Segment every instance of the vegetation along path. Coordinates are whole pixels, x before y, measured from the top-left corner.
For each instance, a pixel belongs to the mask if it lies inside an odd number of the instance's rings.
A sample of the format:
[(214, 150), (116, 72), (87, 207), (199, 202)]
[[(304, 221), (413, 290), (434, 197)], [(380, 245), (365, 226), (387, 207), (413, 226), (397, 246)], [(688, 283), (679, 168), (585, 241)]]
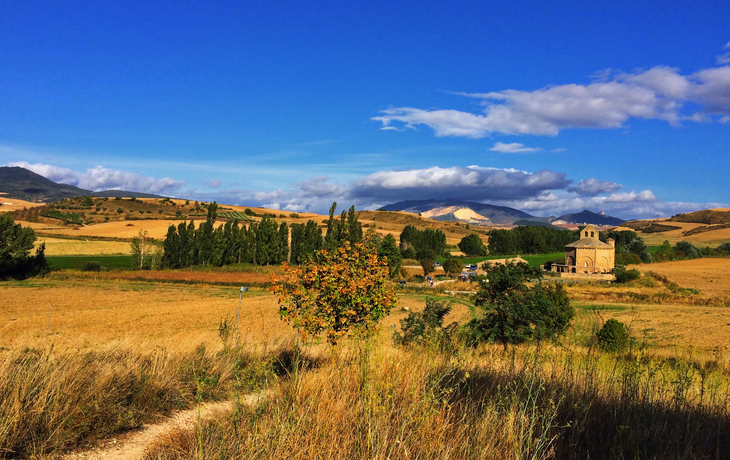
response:
[[(62, 460), (70, 460), (85, 459), (94, 460), (98, 459), (111, 460), (138, 460), (144, 458), (145, 450), (154, 442), (162, 439), (180, 427), (193, 427), (199, 420), (206, 419), (219, 412), (229, 411), (233, 406), (233, 401), (228, 400), (223, 402), (205, 403), (191, 410), (180, 411), (156, 424), (143, 424), (140, 429), (124, 435), (101, 441), (95, 447), (68, 453), (61, 457)], [(256, 393), (247, 396), (242, 403), (246, 405), (254, 405), (264, 397), (265, 393)]]

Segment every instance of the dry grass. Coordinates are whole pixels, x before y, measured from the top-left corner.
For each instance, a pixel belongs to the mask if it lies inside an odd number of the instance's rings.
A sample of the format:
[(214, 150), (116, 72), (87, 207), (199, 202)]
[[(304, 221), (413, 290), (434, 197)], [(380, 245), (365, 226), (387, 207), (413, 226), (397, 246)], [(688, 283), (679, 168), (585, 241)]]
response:
[[(133, 221), (122, 221), (103, 223), (76, 228), (70, 227), (48, 229), (41, 227), (37, 230), (47, 234), (64, 235), (79, 237), (112, 237), (117, 238), (130, 239), (137, 236), (140, 230), (144, 230), (148, 232), (149, 237), (163, 240), (170, 225), (177, 225), (183, 221), (180, 220), (137, 220)], [(202, 220), (195, 221), (196, 229)]]
[(31, 202), (13, 198), (8, 198), (5, 193), (0, 193), (0, 213), (4, 212), (8, 212), (20, 210), (28, 208), (39, 207), (44, 205), (44, 203), (39, 203)]
[(40, 235), (37, 238), (33, 248), (36, 248), (42, 244), (45, 244), (45, 255), (50, 256), (71, 255), (130, 254), (130, 243), (113, 241), (102, 241), (53, 238)]
[(694, 368), (685, 363), (646, 359), (639, 355), (619, 357), (554, 350), (536, 351), (526, 347), (508, 351), (496, 347), (440, 353), (428, 348), (396, 350), (384, 345), (355, 349), (318, 370), (295, 375), (267, 400), (254, 409), (241, 406), (198, 428), (179, 429), (173, 442), (165, 439), (148, 450), (145, 459), (234, 458), (299, 459), (448, 459), (512, 459), (725, 458), (730, 437), (729, 375), (719, 367)]
[[(683, 232), (691, 230), (706, 225), (699, 223), (690, 223), (669, 221), (665, 219), (659, 219), (658, 222), (673, 226), (680, 227), (680, 229), (663, 232), (651, 233), (643, 233), (639, 232), (639, 234), (646, 244), (650, 246), (660, 246), (665, 240), (668, 241), (673, 245), (680, 241), (688, 241), (697, 246), (703, 247), (707, 246), (712, 247), (716, 247), (726, 241), (730, 241), (730, 229), (721, 229), (684, 236)], [(615, 230), (635, 230), (625, 227), (619, 227)]]
[[(224, 318), (235, 320), (238, 306), (239, 288), (178, 285), (156, 285), (118, 281), (110, 282), (100, 279), (77, 282), (46, 281), (0, 285), (0, 323), (2, 328), (0, 346), (13, 347), (28, 340), (52, 341), (57, 346), (73, 346), (91, 350), (99, 343), (115, 340), (124, 340), (167, 343), (190, 343), (213, 342), (217, 340), (220, 320)], [(267, 293), (251, 291), (245, 294), (241, 315), (242, 338), (257, 343), (291, 334), (290, 329), (279, 320), (276, 299)]]
[(683, 287), (698, 289), (704, 294), (710, 296), (730, 296), (730, 258), (701, 258), (691, 260), (675, 261), (632, 266), (645, 274), (651, 272), (663, 275)]
[[(586, 458), (619, 458), (613, 448), (632, 458), (631, 452), (655, 453), (660, 458), (702, 458), (724, 437), (708, 439), (706, 426), (727, 427), (728, 354), (705, 353), (702, 361), (677, 359), (685, 352), (673, 352), (673, 360), (617, 360), (607, 355), (591, 356), (577, 348), (538, 353), (526, 347), (505, 353), (498, 347), (442, 354), (430, 349), (392, 350), (389, 334), (408, 311), (422, 310), (426, 296), (405, 295), (382, 325), (380, 339), (371, 351), (342, 344), (340, 359), (281, 382), (273, 374), (291, 372), (290, 327), (280, 320), (275, 297), (255, 288), (244, 295), (241, 313), (243, 355), (224, 351), (220, 335), (221, 319), (235, 320), (239, 296), (238, 287), (170, 284), (120, 279), (122, 273), (91, 274), (71, 271), (58, 277), (0, 284), (0, 398), (0, 449), (12, 449), (16, 456), (54, 457), (53, 452), (137, 425), (175, 407), (189, 407), (199, 400), (243, 394), (267, 381), (274, 394), (269, 402), (253, 411), (244, 408), (206, 424), (201, 445), (196, 432), (182, 430), (172, 437), (176, 444), (162, 443), (149, 453), (150, 458), (196, 458), (202, 446), (206, 458), (389, 458)], [(650, 304), (631, 310), (604, 310), (604, 319), (613, 316), (657, 331), (653, 340), (663, 346), (727, 347), (727, 336), (718, 325), (730, 309)], [(464, 322), (472, 316), (467, 302), (456, 303), (444, 323)], [(180, 271), (128, 273), (173, 276), (230, 274)], [(577, 326), (587, 329), (595, 318), (583, 308)], [(709, 319), (694, 336), (691, 324), (698, 316)], [(679, 439), (676, 444), (660, 446), (652, 439)], [(327, 349), (313, 348), (312, 360), (319, 361)], [(230, 273), (237, 277), (260, 275), (255, 273)]]
[(587, 335), (592, 332), (592, 328), (609, 319), (615, 319), (627, 324), (636, 340), (644, 342), (654, 350), (663, 349), (673, 353), (685, 349), (694, 349), (701, 353), (716, 350), (725, 350), (730, 354), (730, 307), (710, 307), (664, 304), (645, 304), (623, 305), (598, 301), (588, 303), (581, 303), (582, 307), (578, 309), (574, 327)]

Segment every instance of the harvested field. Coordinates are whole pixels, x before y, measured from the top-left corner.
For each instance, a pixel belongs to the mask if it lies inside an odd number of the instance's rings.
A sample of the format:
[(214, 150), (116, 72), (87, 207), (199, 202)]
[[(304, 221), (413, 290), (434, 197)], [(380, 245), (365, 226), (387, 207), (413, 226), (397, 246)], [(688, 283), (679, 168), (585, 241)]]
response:
[[(688, 241), (697, 246), (703, 247), (707, 246), (712, 247), (716, 247), (726, 241), (730, 241), (730, 229), (719, 229), (695, 234), (687, 236), (683, 235), (684, 232), (705, 226), (705, 224), (699, 223), (676, 222), (665, 219), (659, 219), (657, 223), (680, 227), (679, 229), (669, 231), (653, 233), (647, 233), (637, 232), (647, 245), (652, 246), (660, 246), (665, 240), (668, 241), (673, 245), (680, 241)], [(615, 230), (619, 231), (626, 230), (634, 230), (627, 227), (617, 227)]]
[(71, 239), (63, 239), (50, 237), (46, 237), (41, 235), (37, 239), (34, 245), (35, 249), (41, 244), (45, 243), (45, 255), (49, 256), (72, 255), (130, 254), (130, 243), (125, 242), (107, 241), (90, 241)]
[(0, 213), (4, 212), (8, 212), (20, 210), (27, 208), (39, 207), (44, 205), (44, 203), (39, 203), (31, 202), (13, 198), (6, 197), (4, 193), (0, 193)]
[[(12, 347), (14, 343), (21, 343), (38, 339), (52, 340), (56, 345), (72, 345), (76, 347), (93, 348), (98, 344), (117, 340), (172, 344), (176, 343), (196, 345), (202, 342), (214, 343), (218, 340), (218, 326), (221, 319), (235, 320), (238, 305), (239, 289), (231, 287), (188, 286), (122, 282), (110, 283), (100, 279), (80, 283), (49, 280), (29, 283), (13, 283), (0, 286), (0, 295), (3, 299), (0, 309), (0, 346)], [(265, 338), (280, 337), (292, 331), (279, 319), (276, 299), (267, 293), (251, 291), (245, 294), (241, 314), (242, 337), (260, 344)]]
[[(51, 341), (58, 346), (92, 349), (99, 344), (113, 341), (142, 342), (153, 344), (179, 344), (220, 343), (218, 328), (221, 320), (226, 318), (235, 325), (240, 292), (238, 287), (176, 285), (118, 280), (111, 284), (110, 279), (100, 276), (65, 280), (52, 278), (37, 281), (0, 284), (0, 346), (9, 347), (22, 343)], [(242, 296), (240, 327), (242, 340), (257, 344), (267, 341), (277, 341), (293, 335), (292, 327), (279, 318), (277, 298), (264, 290), (252, 289)], [(382, 324), (381, 329), (387, 334), (407, 315), (404, 306), (411, 312), (424, 309), (426, 296), (404, 295), (399, 298), (399, 304)], [(447, 323), (469, 318), (469, 308), (461, 303), (454, 303), (452, 312), (446, 319)]]
[(144, 270), (131, 271), (89, 272), (84, 273), (74, 272), (67, 275), (62, 273), (57, 274), (52, 277), (60, 280), (99, 281), (103, 280), (111, 282), (138, 281), (161, 282), (177, 282), (191, 284), (223, 284), (236, 286), (259, 285), (272, 282), (268, 273), (233, 272), (223, 271), (197, 271), (177, 270), (173, 271), (163, 270), (148, 271)]
[[(137, 220), (133, 221), (121, 221), (104, 223), (81, 227), (76, 228), (72, 227), (38, 228), (37, 231), (51, 235), (65, 235), (77, 237), (112, 237), (117, 238), (130, 239), (137, 236), (140, 230), (146, 230), (151, 238), (160, 239), (164, 239), (170, 225), (177, 225), (183, 221), (180, 220)], [(196, 220), (195, 224), (196, 228), (200, 224), (201, 220)]]
[(590, 331), (589, 324), (597, 319), (591, 308), (595, 307), (602, 311), (601, 316), (603, 320), (616, 319), (628, 325), (634, 338), (655, 347), (689, 347), (711, 351), (716, 348), (730, 351), (730, 307), (707, 307), (690, 305), (652, 304), (616, 305), (599, 302), (594, 302), (577, 309), (576, 324)]
[(702, 258), (700, 259), (647, 264), (632, 266), (643, 273), (654, 272), (666, 277), (684, 288), (692, 288), (700, 290), (706, 296), (730, 296), (730, 258)]

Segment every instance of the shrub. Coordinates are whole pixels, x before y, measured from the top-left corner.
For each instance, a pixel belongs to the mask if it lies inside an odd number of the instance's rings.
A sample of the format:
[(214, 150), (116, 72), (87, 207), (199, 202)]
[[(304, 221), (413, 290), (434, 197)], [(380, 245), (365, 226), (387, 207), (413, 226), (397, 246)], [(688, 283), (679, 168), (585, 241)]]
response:
[(637, 264), (641, 264), (642, 260), (640, 256), (636, 254), (632, 253), (620, 253), (616, 255), (616, 264), (625, 265)]
[(450, 302), (442, 301), (438, 301), (428, 298), (426, 300), (426, 306), (423, 312), (410, 312), (408, 316), (400, 321), (402, 334), (397, 332), (394, 335), (394, 342), (402, 345), (421, 344), (436, 341), (441, 342), (447, 333), (443, 326), (443, 319), (451, 310)]
[(85, 263), (84, 263), (81, 268), (82, 271), (89, 271), (98, 272), (102, 271), (102, 266), (100, 262), (96, 261), (89, 261)]
[(598, 345), (601, 350), (608, 352), (620, 352), (626, 349), (629, 343), (629, 334), (627, 326), (623, 323), (614, 319), (609, 319), (603, 326), (600, 331), (596, 334)]
[(724, 253), (728, 255), (730, 255), (730, 241), (723, 243), (722, 244), (718, 246), (717, 250)]
[(120, 207), (121, 208), (117, 208), (116, 212), (120, 214), (124, 212), (124, 209)]
[(685, 241), (680, 241), (675, 245), (673, 249), (679, 258), (689, 259), (693, 259), (700, 258), (701, 256), (700, 250), (689, 242)]
[(638, 270), (634, 269), (628, 270), (622, 266), (617, 266), (612, 270), (612, 274), (616, 277), (616, 282), (620, 283), (624, 283), (636, 280), (642, 275)]

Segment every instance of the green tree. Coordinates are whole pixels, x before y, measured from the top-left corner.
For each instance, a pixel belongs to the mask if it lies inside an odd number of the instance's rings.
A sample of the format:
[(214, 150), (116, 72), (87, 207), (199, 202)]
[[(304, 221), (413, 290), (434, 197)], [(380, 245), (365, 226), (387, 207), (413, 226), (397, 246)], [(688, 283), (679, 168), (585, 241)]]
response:
[(299, 266), (283, 265), (285, 280), (272, 283), (271, 291), (278, 296), (280, 317), (295, 327), (305, 339), (309, 336), (318, 337), (324, 335), (333, 346), (343, 337), (351, 333), (369, 334), (375, 331), (381, 319), (385, 317), (396, 303), (397, 299), (388, 282), (388, 271), (384, 261), (378, 259), (377, 246), (367, 237), (362, 243), (351, 244), (347, 241), (335, 251), (324, 250), (316, 253), (313, 259)]
[(425, 258), (420, 260), (420, 264), (424, 272), (424, 276), (427, 276), (435, 271), (435, 264), (432, 258)]
[(486, 279), (480, 280), (480, 285), (475, 304), (484, 310), (485, 315), (480, 319), (469, 322), (472, 341), (477, 342), (483, 340), (502, 343), (506, 348), (508, 344), (517, 344), (532, 340), (539, 341), (555, 338), (565, 333), (575, 313), (562, 284), (542, 285), (542, 271), (538, 268), (531, 268), (525, 263), (516, 264), (496, 265), (487, 268)]
[(392, 234), (388, 234), (379, 242), (378, 250), (379, 258), (383, 259), (384, 257), (387, 262), (390, 278), (393, 278), (399, 275), (401, 269), (403, 257), (401, 255), (396, 242), (395, 238)]
[(487, 249), (482, 240), (477, 234), (473, 233), (472, 234), (465, 236), (458, 244), (459, 249), (465, 254), (470, 257), (481, 256), (486, 256), (488, 252)]
[(452, 276), (456, 275), (462, 272), (464, 266), (463, 262), (459, 259), (455, 258), (449, 254), (448, 254), (443, 264), (443, 268), (447, 275)]
[(44, 253), (45, 245), (40, 245), (34, 256), (29, 255), (37, 237), (32, 228), (26, 227), (16, 224), (13, 218), (7, 214), (0, 214), (0, 279), (6, 279), (11, 278), (22, 279), (47, 273), (49, 269)]

